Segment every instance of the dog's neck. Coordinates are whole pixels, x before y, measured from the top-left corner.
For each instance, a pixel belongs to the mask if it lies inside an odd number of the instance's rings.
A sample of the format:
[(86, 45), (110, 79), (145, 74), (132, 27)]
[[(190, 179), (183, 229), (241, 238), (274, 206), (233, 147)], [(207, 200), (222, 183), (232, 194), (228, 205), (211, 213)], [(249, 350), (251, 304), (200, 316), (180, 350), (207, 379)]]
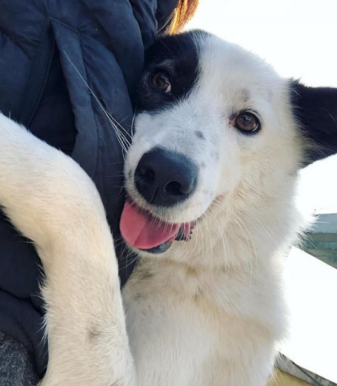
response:
[(295, 242), (299, 230), (306, 225), (302, 215), (296, 208), (292, 199), (276, 198), (272, 200), (264, 200), (257, 204), (253, 203), (248, 207), (246, 203), (240, 207), (237, 200), (231, 202), (231, 198), (226, 197), (216, 201), (197, 225), (189, 242), (176, 242), (164, 257), (170, 260), (183, 263), (194, 269), (210, 270), (229, 269), (244, 269), (260, 262), (264, 264), (276, 254), (282, 253)]
[(215, 302), (228, 309), (238, 306), (232, 300), (226, 298), (227, 294), (235, 292), (240, 296), (247, 291), (247, 285), (253, 293), (257, 291), (273, 291), (279, 281), (284, 258), (290, 247), (296, 240), (298, 230), (305, 225), (302, 215), (296, 209), (292, 199), (292, 193), (287, 200), (283, 194), (272, 199), (259, 200), (247, 206), (247, 200), (243, 200), (241, 206), (236, 196), (234, 205), (231, 197), (224, 197), (213, 204), (206, 214), (195, 227), (192, 238), (189, 242), (180, 241), (174, 243), (170, 249), (163, 255), (159, 256), (142, 258), (132, 280), (137, 280), (137, 288), (142, 287), (139, 281), (146, 280), (146, 285), (143, 289), (151, 296), (162, 288), (164, 282), (166, 290), (170, 290), (177, 296), (200, 296), (201, 291), (206, 301)]

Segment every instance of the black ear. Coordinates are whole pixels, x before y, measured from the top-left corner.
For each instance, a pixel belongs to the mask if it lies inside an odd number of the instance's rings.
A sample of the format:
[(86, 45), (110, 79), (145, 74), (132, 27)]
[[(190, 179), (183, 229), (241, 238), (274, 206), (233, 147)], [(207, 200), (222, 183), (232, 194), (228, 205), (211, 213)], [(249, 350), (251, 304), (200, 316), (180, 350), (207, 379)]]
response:
[(309, 164), (316, 161), (337, 153), (337, 88), (327, 88), (319, 87), (317, 88), (304, 86), (298, 82), (291, 82), (291, 89), (292, 101), (294, 114), (299, 124), (302, 135), (308, 140), (309, 147), (306, 154), (305, 165)]

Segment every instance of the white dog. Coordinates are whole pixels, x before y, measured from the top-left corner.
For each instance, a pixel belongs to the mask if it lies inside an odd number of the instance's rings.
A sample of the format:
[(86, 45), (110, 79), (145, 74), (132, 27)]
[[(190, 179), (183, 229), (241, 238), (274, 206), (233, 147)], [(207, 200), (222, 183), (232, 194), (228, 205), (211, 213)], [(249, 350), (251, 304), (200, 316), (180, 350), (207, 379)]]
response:
[(272, 371), (276, 344), (285, 334), (286, 312), (282, 296), (282, 266), (284, 257), (305, 226), (306, 221), (294, 205), (298, 170), (302, 166), (328, 154), (330, 150), (322, 150), (335, 126), (337, 97), (330, 89), (312, 89), (279, 77), (268, 65), (250, 53), (203, 32), (195, 32), (160, 39), (149, 52), (137, 95), (137, 112), (133, 142), (126, 158), (125, 173), (127, 200), (122, 214), (120, 228), (125, 241), (140, 257), (140, 263), (121, 294), (113, 242), (100, 198), (93, 183), (74, 161), (36, 138), (10, 119), (0, 115), (0, 202), (14, 225), (35, 244), (46, 273), (43, 295), (47, 305), (46, 328), (51, 354), (43, 386), (264, 386)]

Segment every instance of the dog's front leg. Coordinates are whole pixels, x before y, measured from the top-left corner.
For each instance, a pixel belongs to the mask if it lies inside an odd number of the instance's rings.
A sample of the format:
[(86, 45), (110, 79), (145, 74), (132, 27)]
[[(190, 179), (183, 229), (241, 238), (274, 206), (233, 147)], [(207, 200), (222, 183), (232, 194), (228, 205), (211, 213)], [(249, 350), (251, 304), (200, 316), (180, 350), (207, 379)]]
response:
[(69, 158), (36, 138), (14, 122), (0, 114), (0, 202), (12, 222), (22, 233), (33, 241), (42, 260), (46, 275), (43, 292), (47, 307), (46, 326), (49, 345), (49, 363), (46, 375), (42, 382), (42, 386), (123, 386), (135, 385), (134, 369), (127, 338), (119, 284), (117, 264), (112, 239), (100, 198), (94, 185), (78, 165)]

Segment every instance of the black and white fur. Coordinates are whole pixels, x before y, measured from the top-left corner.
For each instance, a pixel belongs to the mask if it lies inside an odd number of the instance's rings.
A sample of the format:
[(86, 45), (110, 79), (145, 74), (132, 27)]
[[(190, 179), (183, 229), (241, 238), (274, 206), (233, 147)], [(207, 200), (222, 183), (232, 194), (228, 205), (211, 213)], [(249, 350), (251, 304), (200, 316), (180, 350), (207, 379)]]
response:
[[(78, 165), (65, 155), (40, 141), (10, 119), (0, 115), (0, 201), (14, 225), (35, 244), (44, 266), (46, 277), (43, 293), (47, 306), (46, 329), (50, 347), (49, 364), (42, 386), (264, 386), (272, 371), (277, 342), (285, 336), (286, 310), (282, 295), (282, 268), (284, 257), (308, 222), (295, 206), (297, 175), (303, 165), (333, 153), (337, 146), (337, 91), (332, 89), (314, 89), (280, 78), (273, 69), (251, 53), (208, 34), (194, 32), (159, 40), (148, 55), (146, 67), (138, 90), (135, 135), (127, 156), (125, 168), (127, 193), (133, 200), (163, 221), (175, 223), (198, 221), (190, 242), (175, 241), (167, 251), (158, 255), (138, 251), (140, 258), (138, 266), (121, 295), (119, 287), (118, 272), (113, 243), (101, 201), (94, 185)], [(198, 182), (195, 192), (185, 201), (173, 207), (161, 208), (148, 204), (137, 192), (134, 182), (134, 172), (141, 157), (155, 146), (186, 155), (198, 167)], [(251, 135), (243, 134), (232, 125), (233, 117), (242, 111), (254, 111), (261, 123), (260, 131)], [(170, 95), (160, 93), (151, 86), (151, 73), (163, 68), (170, 76), (172, 88)]]

